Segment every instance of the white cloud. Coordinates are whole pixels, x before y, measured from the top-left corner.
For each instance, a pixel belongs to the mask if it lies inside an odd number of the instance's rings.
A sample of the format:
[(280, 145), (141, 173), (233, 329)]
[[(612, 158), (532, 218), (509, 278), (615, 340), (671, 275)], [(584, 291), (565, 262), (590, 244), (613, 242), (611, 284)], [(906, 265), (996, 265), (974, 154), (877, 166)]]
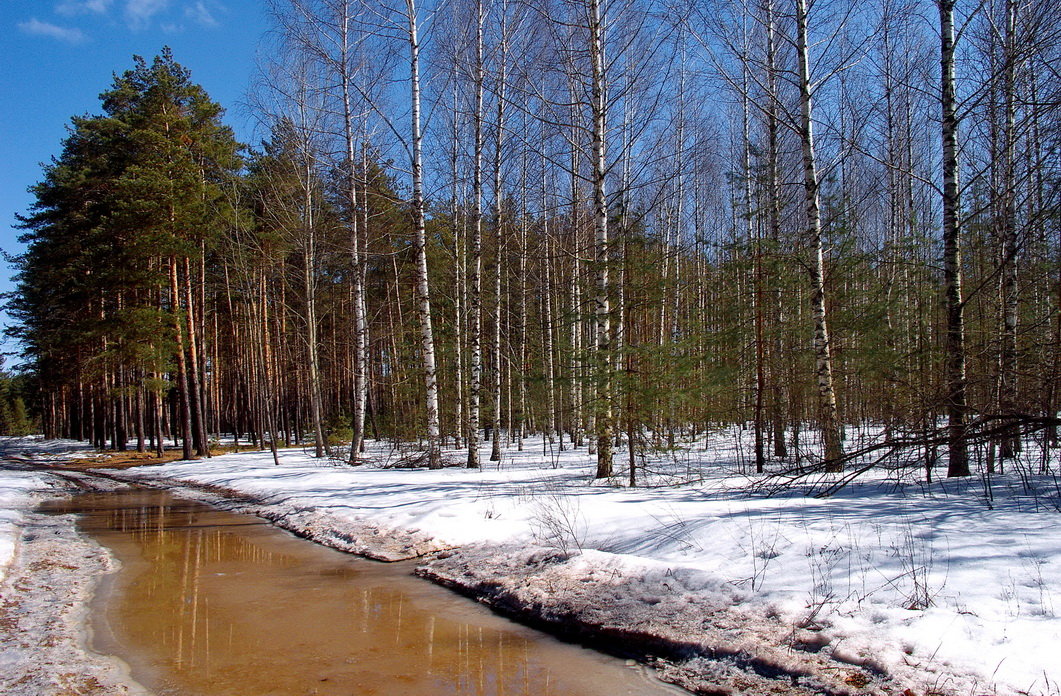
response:
[[(221, 25), (217, 15), (226, 11), (225, 5), (215, 0), (54, 0), (54, 10), (57, 15), (71, 18), (89, 15), (104, 16), (117, 6), (127, 26), (136, 32), (154, 26), (166, 33), (180, 33), (193, 26), (215, 28)], [(39, 28), (33, 29), (33, 33), (52, 35), (58, 37), (57, 30), (62, 28), (57, 27), (49, 32)]]
[(17, 23), (18, 29), (24, 33), (31, 35), (48, 37), (71, 44), (78, 44), (84, 42), (87, 37), (80, 29), (63, 27), (33, 18), (28, 21)]
[(159, 14), (166, 10), (169, 4), (169, 0), (126, 0), (124, 12), (127, 22), (132, 29), (141, 29), (146, 27), (151, 21), (154, 16)]
[(112, 0), (63, 0), (55, 6), (55, 12), (63, 16), (74, 16), (86, 14), (105, 14), (112, 3)]
[(189, 19), (199, 24), (204, 27), (211, 28), (219, 26), (219, 22), (213, 15), (205, 3), (201, 0), (197, 0), (194, 4), (185, 9), (185, 16)]

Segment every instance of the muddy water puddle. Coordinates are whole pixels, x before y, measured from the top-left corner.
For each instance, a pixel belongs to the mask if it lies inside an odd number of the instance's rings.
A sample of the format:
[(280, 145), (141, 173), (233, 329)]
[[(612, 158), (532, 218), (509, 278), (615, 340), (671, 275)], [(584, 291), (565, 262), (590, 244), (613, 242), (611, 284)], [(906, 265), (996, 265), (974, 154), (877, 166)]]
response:
[(410, 575), (411, 564), (376, 564), (297, 538), (254, 517), (230, 514), (157, 491), (138, 490), (84, 495), (48, 507), (52, 512), (79, 513), (79, 529), (106, 547), (120, 560), (123, 569), (105, 581), (92, 614), (93, 649), (126, 660), (135, 679), (159, 695), (224, 696), (392, 695), (397, 696), (613, 696), (685, 693), (660, 684), (649, 673), (598, 653), (561, 642), (500, 618), (473, 602)]

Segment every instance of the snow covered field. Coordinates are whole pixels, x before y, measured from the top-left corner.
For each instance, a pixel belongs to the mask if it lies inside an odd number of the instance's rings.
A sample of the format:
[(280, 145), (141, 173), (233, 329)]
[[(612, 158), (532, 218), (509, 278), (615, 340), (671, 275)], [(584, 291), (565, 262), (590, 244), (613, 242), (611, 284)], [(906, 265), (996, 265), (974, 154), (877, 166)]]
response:
[(558, 551), (570, 576), (611, 584), (636, 583), (668, 596), (647, 597), (646, 602), (725, 605), (766, 621), (747, 633), (787, 631), (777, 644), (810, 643), (835, 660), (890, 674), (917, 693), (996, 694), (1060, 694), (1061, 686), (1061, 503), (1056, 476), (1032, 474), (1038, 464), (1010, 465), (1007, 475), (994, 477), (989, 498), (982, 478), (921, 484), (922, 471), (875, 471), (826, 499), (806, 495), (824, 480), (808, 481), (773, 496), (747, 494), (750, 477), (735, 474), (742, 444), (732, 434), (721, 436), (708, 451), (698, 444), (648, 461), (649, 486), (630, 489), (613, 482), (593, 482), (593, 459), (583, 450), (561, 452), (531, 440), (523, 452), (508, 449), (500, 466), (488, 461), (484, 444), (483, 470), (386, 468), (398, 455), (378, 443), (368, 452), (370, 464), (354, 468), (295, 449), (282, 451), (279, 467), (268, 453), (237, 453), (206, 460), (127, 469), (122, 477), (202, 484), (240, 493), (270, 510), (268, 517), (330, 545), (364, 552), (364, 533), (393, 541), (391, 552), (376, 555), (395, 558), (455, 547), (467, 550), (459, 568), (441, 569), (489, 582), (489, 559), (498, 560), (498, 574), (506, 573), (504, 559), (518, 558), (532, 546)]

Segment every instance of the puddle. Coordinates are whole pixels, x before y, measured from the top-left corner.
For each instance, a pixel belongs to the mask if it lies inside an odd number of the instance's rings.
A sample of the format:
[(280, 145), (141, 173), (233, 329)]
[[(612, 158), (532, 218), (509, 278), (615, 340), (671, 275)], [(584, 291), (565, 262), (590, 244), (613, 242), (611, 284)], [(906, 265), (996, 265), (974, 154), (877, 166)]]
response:
[(660, 683), (639, 667), (549, 637), (496, 616), (475, 603), (410, 575), (411, 564), (381, 564), (353, 557), (298, 538), (253, 517), (227, 513), (150, 489), (85, 495), (46, 507), (50, 511), (80, 513), (79, 529), (110, 549), (122, 563), (122, 570), (104, 583), (93, 610), (93, 649), (125, 659), (137, 681), (160, 695), (217, 696), (399, 695), (404, 696), (633, 696), (686, 693)]

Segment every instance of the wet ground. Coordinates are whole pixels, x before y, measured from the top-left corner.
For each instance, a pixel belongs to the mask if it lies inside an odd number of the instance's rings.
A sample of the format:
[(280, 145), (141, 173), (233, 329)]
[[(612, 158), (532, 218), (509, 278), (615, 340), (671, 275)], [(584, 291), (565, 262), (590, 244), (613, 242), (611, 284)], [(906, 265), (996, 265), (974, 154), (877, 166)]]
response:
[(81, 495), (46, 506), (53, 512), (81, 513), (79, 528), (116, 555), (123, 569), (104, 583), (93, 611), (93, 649), (125, 659), (135, 679), (157, 693), (193, 696), (397, 695), (616, 696), (685, 693), (658, 682), (642, 668), (549, 637), (500, 618), (475, 603), (410, 575), (411, 564), (382, 564), (353, 557), (298, 538), (254, 517), (227, 513), (150, 489)]

